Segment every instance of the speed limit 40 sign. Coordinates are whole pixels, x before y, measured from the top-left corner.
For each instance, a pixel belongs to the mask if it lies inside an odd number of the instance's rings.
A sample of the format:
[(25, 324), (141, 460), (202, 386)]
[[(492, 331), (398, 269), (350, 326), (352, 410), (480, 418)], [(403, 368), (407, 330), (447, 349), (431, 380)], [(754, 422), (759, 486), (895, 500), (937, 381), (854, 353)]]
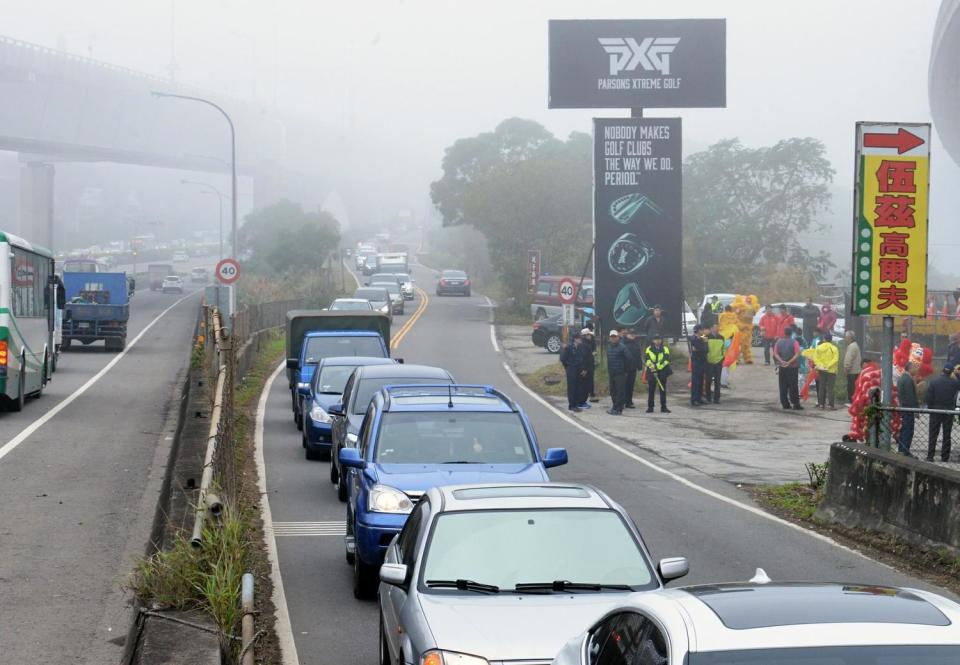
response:
[(221, 284), (228, 285), (232, 284), (238, 280), (240, 275), (240, 265), (234, 258), (224, 258), (216, 266), (215, 271), (217, 279)]
[(573, 304), (576, 298), (576, 283), (571, 279), (564, 279), (559, 282), (558, 296), (562, 304)]

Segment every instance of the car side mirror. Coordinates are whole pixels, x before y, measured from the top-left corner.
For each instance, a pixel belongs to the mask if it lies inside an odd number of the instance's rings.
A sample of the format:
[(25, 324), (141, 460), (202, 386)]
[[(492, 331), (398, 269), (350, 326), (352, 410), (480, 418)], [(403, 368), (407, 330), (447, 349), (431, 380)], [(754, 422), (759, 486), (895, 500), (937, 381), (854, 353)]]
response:
[(327, 414), (334, 416), (344, 416), (344, 405), (341, 403), (337, 403), (327, 408)]
[(406, 564), (388, 563), (383, 563), (380, 569), (380, 580), (385, 583), (396, 586), (404, 586), (407, 582), (408, 568)]
[(299, 359), (295, 358), (288, 358), (286, 362), (286, 367), (289, 369), (299, 369), (300, 366)]
[(341, 466), (351, 468), (364, 469), (366, 465), (364, 460), (360, 456), (359, 450), (356, 448), (345, 448), (340, 448), (339, 455), (339, 459)]
[(548, 448), (543, 458), (543, 464), (545, 468), (550, 468), (567, 464), (568, 462), (568, 455), (565, 448)]
[(686, 576), (689, 572), (689, 561), (684, 557), (672, 557), (659, 560), (658, 571), (661, 577), (665, 582)]
[(136, 288), (136, 281), (133, 277), (128, 280), (128, 295), (134, 295)]
[(310, 383), (306, 383), (298, 386), (298, 394), (304, 396), (309, 396), (311, 391), (310, 390)]

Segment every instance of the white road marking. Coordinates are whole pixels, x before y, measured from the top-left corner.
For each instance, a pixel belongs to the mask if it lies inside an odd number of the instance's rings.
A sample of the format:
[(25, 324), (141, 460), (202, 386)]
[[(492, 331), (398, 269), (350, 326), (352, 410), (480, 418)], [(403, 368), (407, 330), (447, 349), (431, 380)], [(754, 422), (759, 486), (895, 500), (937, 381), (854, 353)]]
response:
[(267, 380), (258, 402), (256, 417), (255, 436), (255, 458), (258, 474), (258, 486), (261, 497), (261, 517), (264, 527), (264, 538), (270, 563), (273, 586), (272, 600), (275, 608), (275, 629), (281, 653), (282, 663), (286, 665), (296, 665), (300, 663), (297, 652), (292, 630), (277, 553), (275, 527), (272, 517), (266, 483), (266, 474), (263, 450), (263, 434), (267, 400), (274, 381), (285, 367), (285, 362), (281, 362), (271, 376)]
[[(558, 409), (523, 383), (507, 362), (502, 362), (503, 368), (518, 387), (561, 419), (612, 449), (689, 488), (714, 499), (811, 537), (872, 562), (892, 570), (896, 569), (882, 562), (876, 561), (864, 554), (842, 544), (829, 537), (801, 526), (760, 509), (709, 489), (652, 462), (626, 449), (587, 427)], [(491, 319), (490, 326), (491, 342), (495, 351), (500, 352), (495, 336), (495, 326)]]
[(313, 522), (273, 522), (273, 528), (274, 536), (278, 537), (285, 536), (346, 536), (346, 521), (339, 521)]
[(126, 345), (125, 349), (116, 355), (98, 372), (72, 393), (41, 416), (0, 448), (0, 460), (15, 449), (42, 426), (82, 395), (108, 373), (139, 341), (156, 323), (175, 307), (185, 300), (202, 292), (196, 291), (182, 297), (164, 310), (145, 326), (143, 330)]
[(487, 302), (489, 309), (490, 336), (491, 342), (495, 352), (499, 354), (501, 350), (496, 339), (494, 319), (494, 304), (488, 296), (484, 296)]

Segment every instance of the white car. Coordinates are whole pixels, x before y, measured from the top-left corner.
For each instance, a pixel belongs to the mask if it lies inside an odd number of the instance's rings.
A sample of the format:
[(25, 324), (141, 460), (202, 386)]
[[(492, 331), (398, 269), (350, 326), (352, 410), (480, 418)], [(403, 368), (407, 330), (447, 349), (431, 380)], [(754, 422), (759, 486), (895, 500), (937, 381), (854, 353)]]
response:
[(414, 284), (415, 280), (407, 273), (397, 273), (397, 276), (401, 283), (401, 290), (404, 300), (414, 300)]
[[(798, 326), (802, 326), (802, 319), (801, 310), (806, 303), (804, 302), (774, 302), (774, 313), (779, 313), (779, 305), (784, 304), (790, 313), (795, 319)], [(766, 310), (766, 305), (763, 305), (753, 318), (752, 346), (762, 346), (762, 333), (759, 327), (759, 322)], [(838, 318), (831, 333), (835, 341), (842, 339), (845, 329), (845, 318), (839, 317), (840, 311), (838, 314)], [(818, 310), (822, 311), (822, 304), (812, 303)]]
[(552, 665), (632, 665), (636, 663), (664, 665), (879, 665), (884, 663), (941, 664), (960, 662), (960, 605), (934, 593), (907, 588), (827, 583), (772, 583), (761, 569), (749, 583), (703, 585), (636, 594), (569, 642), (555, 658)]
[(183, 293), (183, 281), (180, 276), (172, 275), (164, 278), (161, 287), (161, 291), (164, 293)]

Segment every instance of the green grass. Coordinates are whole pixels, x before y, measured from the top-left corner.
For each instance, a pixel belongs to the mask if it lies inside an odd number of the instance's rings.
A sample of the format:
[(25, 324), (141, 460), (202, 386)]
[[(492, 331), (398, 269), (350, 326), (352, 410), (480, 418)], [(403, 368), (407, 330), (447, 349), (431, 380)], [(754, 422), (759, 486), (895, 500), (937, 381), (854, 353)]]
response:
[(823, 487), (815, 489), (806, 483), (789, 483), (782, 485), (763, 485), (753, 488), (753, 493), (755, 497), (764, 507), (773, 512), (797, 519), (807, 521), (811, 520), (817, 508), (823, 497)]
[[(240, 599), (242, 574), (267, 570), (256, 531), (257, 497), (256, 488), (240, 488), (234, 497), (224, 496), (217, 487), (212, 490), (224, 501), (221, 515), (218, 520), (206, 519), (200, 547), (195, 549), (190, 541), (191, 534), (184, 529), (174, 533), (169, 548), (139, 560), (127, 584), (145, 606), (183, 610), (201, 610), (211, 617), (220, 631), (221, 648), (234, 662), (240, 650), (239, 642), (229, 637), (239, 633), (241, 617)], [(235, 388), (234, 457), (236, 469), (242, 470), (248, 465), (250, 453), (252, 409), (258, 399), (266, 379), (274, 370), (284, 352), (284, 338), (281, 330), (269, 332), (254, 365), (243, 380)], [(246, 474), (247, 482), (256, 482)]]

